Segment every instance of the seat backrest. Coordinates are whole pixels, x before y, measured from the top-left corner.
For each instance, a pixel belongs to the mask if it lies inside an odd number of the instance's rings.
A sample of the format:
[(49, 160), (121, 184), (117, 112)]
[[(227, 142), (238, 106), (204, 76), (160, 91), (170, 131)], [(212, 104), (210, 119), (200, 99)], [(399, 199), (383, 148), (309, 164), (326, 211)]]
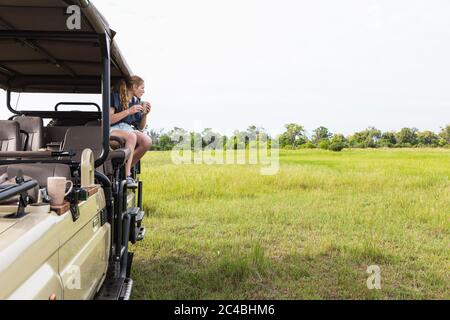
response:
[(102, 127), (92, 127), (86, 126), (80, 127), (70, 127), (67, 131), (65, 136), (63, 145), (62, 150), (67, 151), (72, 151), (76, 152), (76, 156), (72, 159), (78, 162), (81, 160), (81, 156), (84, 149), (89, 148), (93, 151), (94, 155), (94, 159), (98, 159), (102, 152)]
[(20, 134), (19, 123), (15, 121), (4, 120), (0, 120), (0, 151), (21, 151), (21, 141)]
[[(77, 153), (73, 158), (73, 160), (78, 162), (81, 161), (81, 156), (84, 149), (89, 148), (93, 151), (94, 155), (94, 159), (99, 159), (103, 150), (102, 145), (102, 126), (93, 126), (77, 127), (70, 127), (67, 132), (64, 140), (64, 144), (62, 150), (67, 151), (73, 151)], [(108, 158), (103, 165), (95, 169), (101, 172), (108, 176), (112, 176), (114, 174), (114, 170), (113, 165), (111, 160), (112, 156), (111, 152)], [(118, 157), (117, 153), (115, 156)]]
[(61, 147), (62, 146), (67, 130), (71, 127), (45, 127), (44, 130), (44, 144), (47, 145), (53, 143), (59, 143)]
[(37, 151), (43, 147), (43, 120), (38, 117), (21, 117), (23, 116), (14, 118), (14, 122), (15, 121), (19, 123), (20, 130), (25, 131), (28, 135), (27, 143), (22, 149), (26, 151)]

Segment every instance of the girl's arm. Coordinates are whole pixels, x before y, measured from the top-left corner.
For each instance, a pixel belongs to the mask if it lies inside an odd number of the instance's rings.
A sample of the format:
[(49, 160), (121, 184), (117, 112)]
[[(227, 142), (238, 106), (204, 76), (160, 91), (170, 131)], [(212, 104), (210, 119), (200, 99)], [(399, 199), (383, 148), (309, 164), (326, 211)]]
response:
[(147, 115), (145, 112), (142, 116), (141, 120), (138, 127), (141, 131), (142, 130), (145, 128), (147, 121)]
[(140, 105), (135, 105), (126, 110), (117, 113), (116, 114), (115, 109), (116, 108), (110, 107), (110, 121), (111, 125), (115, 124), (119, 122), (126, 117), (130, 115), (134, 114), (143, 110), (143, 107)]
[(130, 109), (125, 110), (121, 112), (116, 113), (114, 108), (112, 106), (110, 109), (110, 121), (111, 125), (113, 125), (119, 122), (130, 114)]

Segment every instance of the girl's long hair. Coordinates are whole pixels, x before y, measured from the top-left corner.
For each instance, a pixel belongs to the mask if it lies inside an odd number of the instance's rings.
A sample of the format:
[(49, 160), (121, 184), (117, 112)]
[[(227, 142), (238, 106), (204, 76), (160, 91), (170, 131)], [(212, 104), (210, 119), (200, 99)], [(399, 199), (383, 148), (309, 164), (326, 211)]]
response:
[(129, 106), (129, 101), (130, 101), (132, 97), (128, 95), (128, 91), (133, 89), (134, 86), (139, 86), (143, 84), (144, 80), (138, 76), (130, 76), (132, 77), (125, 78), (121, 80), (116, 84), (115, 89), (119, 94), (122, 107), (122, 110), (127, 110)]

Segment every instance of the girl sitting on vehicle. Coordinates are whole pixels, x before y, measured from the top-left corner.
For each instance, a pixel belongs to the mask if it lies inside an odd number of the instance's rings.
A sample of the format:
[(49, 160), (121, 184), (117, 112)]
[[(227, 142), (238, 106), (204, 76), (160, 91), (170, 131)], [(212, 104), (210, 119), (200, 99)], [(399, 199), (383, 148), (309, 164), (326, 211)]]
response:
[(151, 137), (139, 131), (145, 128), (147, 120), (147, 116), (151, 110), (151, 106), (149, 102), (141, 102), (141, 98), (145, 92), (145, 87), (144, 80), (137, 76), (132, 76), (128, 78), (121, 80), (116, 86), (111, 95), (110, 117), (111, 125), (110, 131), (111, 135), (119, 137), (126, 141), (126, 148), (130, 149), (131, 153), (130, 159), (126, 162), (126, 167), (127, 183), (129, 187), (137, 187), (136, 181), (131, 176), (131, 169), (145, 154), (149, 149), (152, 143)]

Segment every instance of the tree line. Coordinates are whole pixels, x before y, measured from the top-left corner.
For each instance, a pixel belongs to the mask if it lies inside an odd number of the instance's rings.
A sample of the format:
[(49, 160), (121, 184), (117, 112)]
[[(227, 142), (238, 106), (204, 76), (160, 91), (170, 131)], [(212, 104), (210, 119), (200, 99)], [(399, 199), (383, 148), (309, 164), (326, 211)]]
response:
[[(284, 126), (285, 130), (282, 134), (278, 135), (279, 147), (283, 149), (292, 149), (317, 148), (334, 151), (340, 151), (346, 148), (436, 148), (443, 147), (450, 148), (450, 125), (441, 128), (439, 134), (428, 130), (420, 131), (416, 128), (402, 128), (401, 130), (384, 132), (374, 127), (370, 127), (366, 129), (347, 136), (337, 133), (333, 133), (327, 128), (322, 126), (313, 130), (312, 135), (308, 135), (304, 127), (295, 123), (291, 123)], [(176, 127), (169, 131), (161, 130), (151, 130), (146, 132), (153, 140), (152, 150), (172, 150), (176, 145), (184, 143), (192, 147), (202, 148), (209, 147), (215, 148), (219, 145), (230, 148), (242, 149), (258, 143), (258, 137), (263, 137), (270, 146), (273, 139), (264, 128), (252, 125), (243, 131), (236, 130), (231, 136), (223, 135), (208, 127), (201, 132), (189, 132), (181, 128)]]

